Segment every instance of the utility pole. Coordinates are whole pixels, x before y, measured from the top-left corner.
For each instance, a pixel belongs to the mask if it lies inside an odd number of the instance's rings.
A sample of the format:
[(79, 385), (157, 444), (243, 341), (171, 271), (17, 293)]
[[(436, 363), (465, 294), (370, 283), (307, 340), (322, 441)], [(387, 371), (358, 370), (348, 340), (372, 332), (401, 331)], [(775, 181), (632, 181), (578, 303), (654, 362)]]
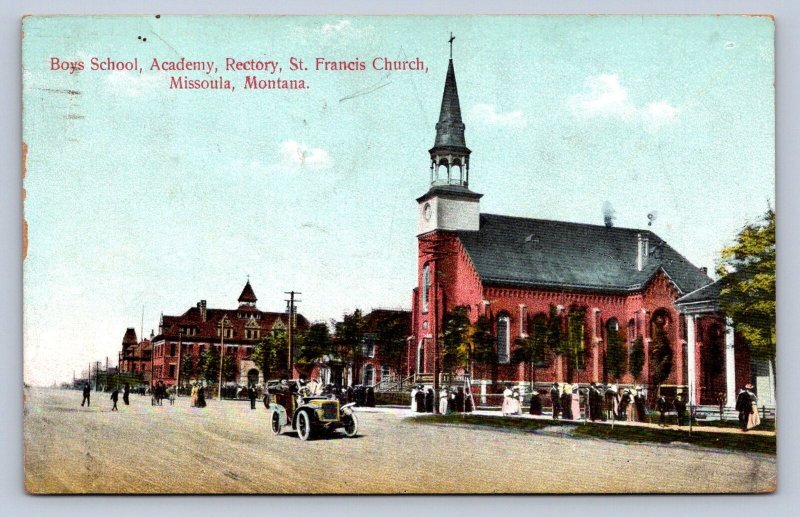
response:
[(179, 394), (180, 380), (181, 358), (182, 338), (183, 332), (183, 328), (179, 328), (179, 338), (177, 359), (176, 378), (175, 390), (176, 398)]
[(100, 362), (96, 360), (95, 365), (95, 391), (99, 391), (99, 370)]
[(109, 383), (108, 380), (108, 374), (109, 370), (108, 361), (108, 356), (106, 356), (105, 361), (104, 383), (107, 387)]
[(222, 401), (221, 400), (221, 393), (223, 373), (223, 362), (225, 350), (224, 340), (225, 332), (225, 326), (226, 320), (224, 316), (220, 323), (221, 327), (221, 343), (220, 356), (219, 371), (218, 394), (218, 400)]
[(301, 300), (295, 298), (296, 295), (299, 295), (303, 293), (293, 291), (285, 292), (285, 294), (289, 295), (289, 299), (285, 300), (287, 303), (287, 309), (289, 322), (288, 329), (288, 375), (290, 379), (293, 375), (293, 366), (294, 362), (293, 353), (293, 327), (295, 326), (296, 316), (296, 303), (299, 303)]

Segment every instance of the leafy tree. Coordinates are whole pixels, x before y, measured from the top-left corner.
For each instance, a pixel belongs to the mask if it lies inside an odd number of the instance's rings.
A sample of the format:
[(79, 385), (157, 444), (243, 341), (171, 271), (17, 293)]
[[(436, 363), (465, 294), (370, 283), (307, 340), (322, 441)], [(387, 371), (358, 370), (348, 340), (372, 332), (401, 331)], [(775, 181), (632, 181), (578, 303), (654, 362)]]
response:
[(342, 322), (335, 322), (335, 331), (334, 344), (339, 356), (351, 364), (353, 373), (353, 379), (360, 379), (360, 374), (361, 364), (363, 360), (363, 343), (365, 327), (366, 322), (363, 317), (360, 309), (355, 309), (352, 314), (344, 314)]
[(251, 355), (251, 359), (262, 372), (265, 380), (284, 374), (288, 365), (288, 338), (285, 330), (277, 330), (270, 333), (255, 346)]
[(569, 310), (567, 318), (567, 334), (564, 342), (563, 349), (569, 360), (568, 362), (570, 369), (574, 369), (578, 370), (584, 368), (585, 356), (585, 322), (586, 306), (572, 305)]
[(520, 337), (515, 340), (515, 347), (511, 358), (512, 362), (517, 364), (522, 363), (527, 364), (528, 373), (528, 380), (532, 382), (534, 379), (534, 366), (545, 364), (545, 358), (547, 342), (547, 321), (545, 315), (539, 315), (533, 318), (531, 332), (527, 337)]
[(748, 343), (753, 357), (767, 359), (774, 362), (776, 347), (776, 279), (775, 275), (776, 255), (775, 232), (776, 227), (775, 212), (771, 207), (759, 221), (745, 226), (739, 233), (734, 244), (723, 249), (717, 273), (721, 276), (721, 291), (719, 303), (726, 316), (732, 319), (734, 327)]
[(183, 382), (190, 381), (197, 378), (197, 362), (194, 357), (191, 353), (186, 353), (182, 358), (180, 371)]
[(473, 326), (471, 339), (473, 359), (480, 364), (486, 364), (491, 366), (492, 384), (496, 384), (497, 374), (498, 357), (496, 347), (496, 339), (492, 331), (492, 322), (487, 316), (480, 316)]
[(203, 379), (208, 382), (218, 382), (219, 366), (219, 353), (215, 346), (212, 345), (205, 349), (200, 356), (200, 368)]
[(469, 337), (470, 323), (467, 314), (468, 308), (463, 306), (457, 306), (445, 315), (442, 346), (443, 350), (442, 359), (442, 371), (446, 373), (453, 374), (456, 368), (460, 366), (467, 366), (469, 359), (470, 341)]
[(611, 377), (618, 381), (624, 374), (626, 370), (626, 358), (624, 342), (618, 331), (610, 327), (607, 331), (606, 362), (606, 367)]
[(237, 363), (236, 356), (230, 354), (232, 353), (228, 352), (224, 355), (222, 363), (223, 381), (224, 382), (236, 381)]
[(644, 343), (642, 337), (638, 337), (632, 344), (630, 355), (630, 369), (631, 373), (635, 379), (638, 379), (642, 372), (645, 360), (644, 349)]
[(553, 354), (559, 356), (564, 354), (562, 336), (562, 317), (559, 313), (557, 307), (552, 303), (549, 308), (549, 314), (547, 319), (546, 336), (545, 340), (546, 346)]
[(662, 327), (656, 327), (653, 333), (653, 337), (651, 355), (651, 365), (650, 370), (651, 384), (659, 385), (666, 381), (672, 370), (673, 366), (673, 353), (671, 344), (666, 329)]
[(394, 313), (389, 315), (386, 319), (380, 326), (377, 334), (376, 343), (379, 347), (381, 359), (382, 363), (389, 366), (396, 372), (403, 370), (406, 358), (407, 348), (407, 339), (410, 334), (410, 323), (407, 313)]
[(296, 334), (293, 338), (296, 352), (295, 357), (296, 363), (302, 366), (310, 365), (319, 360), (324, 356), (332, 354), (334, 350), (333, 346), (333, 342), (328, 325), (322, 321), (311, 325), (305, 332)]

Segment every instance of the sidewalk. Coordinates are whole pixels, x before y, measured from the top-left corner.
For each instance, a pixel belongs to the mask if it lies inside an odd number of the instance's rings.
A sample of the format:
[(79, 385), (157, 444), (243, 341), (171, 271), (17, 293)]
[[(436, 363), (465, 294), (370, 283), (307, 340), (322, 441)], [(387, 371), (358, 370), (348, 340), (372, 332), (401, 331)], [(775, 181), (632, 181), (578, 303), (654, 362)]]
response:
[[(691, 433), (731, 434), (769, 436), (776, 436), (775, 432), (756, 429), (744, 432), (738, 428), (728, 427), (700, 426), (694, 425)], [(359, 412), (367, 412), (393, 414), (398, 416), (411, 417), (430, 415), (430, 413), (420, 413), (412, 412), (408, 407), (390, 406), (369, 408), (361, 407), (355, 409)], [(674, 425), (659, 426), (657, 423), (616, 421), (612, 424), (616, 427), (642, 427), (647, 428), (689, 432), (689, 425), (680, 426)], [(506, 416), (504, 418), (513, 418), (537, 420), (545, 422), (554, 422), (552, 416), (546, 415), (537, 416), (524, 413), (520, 415)], [(592, 421), (577, 420), (567, 421), (559, 419), (557, 423), (572, 423), (576, 425), (581, 425), (585, 423), (589, 425), (602, 425), (611, 426), (612, 421)], [(467, 414), (499, 418), (504, 417), (500, 411), (482, 410), (477, 410)]]

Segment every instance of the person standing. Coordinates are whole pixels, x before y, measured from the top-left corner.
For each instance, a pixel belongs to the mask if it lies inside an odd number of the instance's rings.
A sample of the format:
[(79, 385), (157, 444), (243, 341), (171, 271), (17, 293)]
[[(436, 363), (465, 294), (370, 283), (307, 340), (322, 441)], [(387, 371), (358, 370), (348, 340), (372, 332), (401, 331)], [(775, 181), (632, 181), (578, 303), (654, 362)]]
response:
[(423, 413), (426, 411), (425, 400), (425, 394), (424, 389), (420, 388), (415, 395), (416, 407), (416, 413)]
[(571, 409), (572, 419), (579, 420), (581, 419), (580, 400), (580, 394), (578, 385), (573, 385), (571, 393)]
[(666, 413), (669, 409), (668, 404), (663, 394), (657, 400), (656, 404), (656, 408), (660, 415), (659, 421), (659, 425), (663, 427), (666, 426)]
[(570, 384), (565, 384), (562, 391), (561, 396), (561, 400), (562, 420), (573, 420), (572, 401), (572, 388)]
[(202, 408), (206, 407), (205, 393), (205, 389), (203, 385), (198, 386), (197, 397), (197, 406), (198, 408)]
[(430, 413), (434, 413), (434, 401), (435, 397), (433, 389), (429, 387), (425, 392), (425, 412)]
[(418, 387), (414, 386), (411, 391), (410, 398), (411, 398), (410, 405), (410, 409), (412, 413), (417, 411), (416, 410), (416, 395), (418, 391)]
[(192, 383), (191, 394), (191, 407), (197, 407), (198, 387), (196, 382)]
[(559, 418), (560, 408), (560, 392), (559, 388), (558, 383), (553, 383), (550, 392), (550, 396), (553, 409), (552, 417), (555, 421)]
[(439, 411), (441, 415), (446, 415), (448, 411), (448, 397), (449, 397), (447, 389), (444, 387), (442, 387), (439, 394)]
[(678, 394), (675, 399), (673, 403), (677, 416), (678, 426), (683, 426), (686, 414), (687, 404), (683, 399), (682, 395)]
[(89, 383), (85, 383), (82, 393), (83, 397), (81, 405), (82, 408), (86, 403), (87, 407), (90, 407), (90, 399), (91, 389)]
[(126, 382), (125, 384), (124, 382), (123, 397), (123, 401), (126, 406), (129, 405), (130, 386), (128, 382)]
[(177, 387), (173, 385), (168, 388), (167, 389), (170, 406), (174, 406), (174, 404), (177, 392)]
[(540, 394), (537, 390), (533, 390), (531, 394), (529, 414), (536, 416), (542, 415), (542, 402)]
[(637, 394), (634, 398), (638, 419), (637, 421), (644, 422), (647, 416), (646, 401), (646, 396), (644, 391), (642, 387), (639, 387)]
[(512, 397), (513, 393), (510, 386), (506, 386), (503, 392), (503, 399), (501, 407), (502, 416), (506, 416), (512, 413), (513, 403)]
[(115, 388), (112, 393), (110, 399), (112, 400), (113, 404), (111, 411), (118, 411), (117, 402), (118, 404), (119, 393), (119, 389)]
[(746, 429), (748, 430), (757, 427), (761, 422), (760, 417), (758, 411), (758, 398), (753, 390), (753, 386), (750, 384), (746, 384), (745, 389), (750, 399), (751, 405), (751, 409), (750, 413), (748, 417)]
[(602, 418), (602, 397), (596, 383), (592, 382), (588, 390), (589, 412), (589, 417), (592, 422)]
[(256, 409), (256, 405), (257, 391), (255, 387), (255, 385), (251, 384), (248, 388), (248, 395), (250, 402), (251, 410), (255, 410)]

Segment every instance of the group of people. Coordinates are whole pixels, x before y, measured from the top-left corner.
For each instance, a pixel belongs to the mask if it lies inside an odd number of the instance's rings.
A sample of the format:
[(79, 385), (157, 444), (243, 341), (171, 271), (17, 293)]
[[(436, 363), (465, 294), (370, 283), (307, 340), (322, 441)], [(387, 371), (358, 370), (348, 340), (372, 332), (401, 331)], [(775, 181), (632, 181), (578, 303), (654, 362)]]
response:
[[(464, 387), (449, 387), (444, 386), (439, 390), (438, 399), (438, 412), (443, 415), (455, 413), (468, 413), (473, 411), (473, 401), (469, 394), (465, 392)], [(412, 412), (419, 413), (433, 413), (437, 402), (437, 395), (432, 387), (426, 387), (420, 384), (414, 387), (411, 392), (411, 401), (410, 408)]]
[(200, 382), (194, 382), (191, 389), (190, 393), (191, 407), (202, 408), (206, 408), (205, 389), (205, 385)]
[[(581, 418), (580, 397), (579, 386), (566, 383), (562, 386), (557, 383), (553, 383), (550, 390), (550, 396), (553, 410), (552, 415), (553, 419), (572, 420), (576, 420)], [(535, 396), (539, 396), (537, 391)]]
[(501, 407), (501, 409), (503, 416), (514, 415), (518, 415), (522, 414), (522, 397), (520, 389), (517, 386), (512, 388), (509, 384), (505, 389), (503, 393), (503, 401)]
[[(81, 407), (85, 406), (90, 407), (91, 403), (91, 388), (89, 383), (85, 383), (82, 389), (82, 398)], [(112, 407), (111, 411), (117, 411), (119, 410), (117, 405), (119, 400), (120, 392), (120, 388), (115, 386), (111, 393), (110, 399), (112, 402)], [(126, 406), (130, 404), (130, 400), (129, 398), (131, 389), (129, 383), (125, 382), (123, 387), (122, 394), (123, 402)]]

